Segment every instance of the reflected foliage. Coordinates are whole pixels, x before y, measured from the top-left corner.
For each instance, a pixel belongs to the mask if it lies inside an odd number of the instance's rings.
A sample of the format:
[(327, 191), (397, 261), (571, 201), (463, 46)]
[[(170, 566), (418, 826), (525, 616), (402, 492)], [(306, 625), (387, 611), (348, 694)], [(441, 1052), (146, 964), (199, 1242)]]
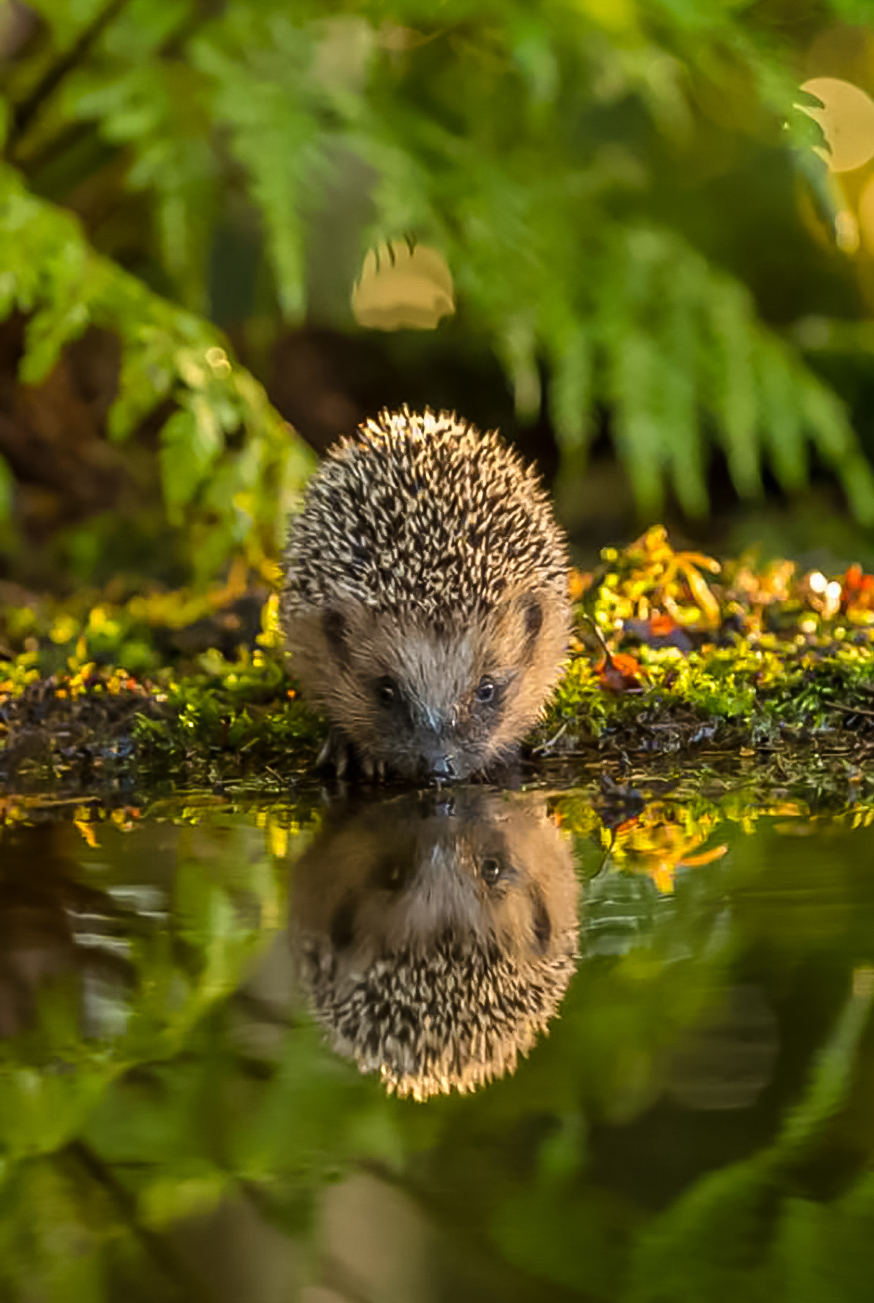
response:
[[(334, 1195), (356, 1170), (413, 1200), (444, 1247), (427, 1268), (437, 1298), (476, 1278), (481, 1297), (571, 1297), (636, 1300), (793, 1296), (797, 1284), (811, 1300), (863, 1298), (871, 1270), (872, 911), (871, 836), (860, 808), (812, 816), (801, 802), (767, 809), (740, 788), (727, 800), (664, 794), (618, 826), (597, 791), (574, 790), (506, 797), (459, 792), (455, 816), (407, 800), (319, 812), (304, 801), (254, 805), (208, 796), (157, 803), (145, 810), (71, 810), (32, 800), (8, 806), (2, 832), (3, 963), (0, 972), (2, 1163), (0, 1169), (0, 1279), (9, 1298), (185, 1298), (219, 1275), (230, 1247), (202, 1237), (228, 1216), (282, 1228), (271, 1255), (307, 1249)], [(307, 931), (334, 960), (343, 948), (335, 905), (359, 891), (350, 931), (364, 947), (413, 927), (422, 938), (447, 907), (499, 932), (515, 898), (468, 917), (473, 857), (496, 859), (496, 828), (525, 898), (544, 872), (566, 876), (573, 856), (581, 900), (578, 969), (551, 1029), (509, 1075), (473, 1093), (417, 1102), (395, 1098), (336, 1054), (305, 1012), (292, 957)], [(425, 893), (426, 853), (389, 857), (373, 884), (375, 832), (382, 847), (443, 847), (461, 891)], [(392, 893), (396, 896), (365, 925), (370, 890)], [(326, 1261), (311, 1258), (303, 1280), (332, 1280)], [(682, 848), (665, 876), (665, 847)]]

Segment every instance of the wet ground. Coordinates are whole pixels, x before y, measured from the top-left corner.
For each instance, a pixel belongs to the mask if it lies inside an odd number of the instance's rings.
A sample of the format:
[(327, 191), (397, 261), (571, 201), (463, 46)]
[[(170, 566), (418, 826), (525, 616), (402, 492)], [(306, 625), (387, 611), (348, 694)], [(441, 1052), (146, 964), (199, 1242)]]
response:
[(874, 1246), (874, 806), (781, 789), (764, 796), (741, 776), (634, 786), (610, 781), (503, 793), (481, 788), (365, 799), (312, 792), (281, 799), (197, 791), (134, 805), (8, 797), (0, 830), (0, 1298), (32, 1300), (194, 1300), (325, 1303), (573, 1299), (652, 1303), (786, 1299), (818, 1303), (871, 1298)]

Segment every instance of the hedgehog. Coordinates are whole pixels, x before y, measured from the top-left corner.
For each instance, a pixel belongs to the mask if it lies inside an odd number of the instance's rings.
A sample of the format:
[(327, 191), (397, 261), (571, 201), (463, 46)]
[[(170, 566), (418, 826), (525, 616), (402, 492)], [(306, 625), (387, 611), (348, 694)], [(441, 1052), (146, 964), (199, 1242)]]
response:
[(515, 1069), (519, 1055), (527, 1054), (554, 1017), (576, 967), (579, 889), (569, 846), (549, 818), (545, 799), (539, 796), (507, 795), (462, 787), (447, 800), (421, 792), (366, 807), (345, 819), (330, 818), (296, 867), (291, 932), (303, 987), (334, 1051), (354, 1060), (362, 1073), (377, 1073), (389, 1092), (422, 1101), (437, 1093), (467, 1092)]
[(512, 761), (521, 738), (536, 721), (559, 676), (569, 634), (568, 546), (536, 473), (493, 432), (484, 434), (453, 414), (386, 412), (334, 446), (308, 485), (302, 511), (293, 522), (283, 560), (284, 582), (279, 608), (287, 646), (305, 696), (325, 711), (332, 726), (319, 763), (334, 762), (338, 777), (357, 768), (367, 779), (395, 776), (411, 782), (462, 780)]

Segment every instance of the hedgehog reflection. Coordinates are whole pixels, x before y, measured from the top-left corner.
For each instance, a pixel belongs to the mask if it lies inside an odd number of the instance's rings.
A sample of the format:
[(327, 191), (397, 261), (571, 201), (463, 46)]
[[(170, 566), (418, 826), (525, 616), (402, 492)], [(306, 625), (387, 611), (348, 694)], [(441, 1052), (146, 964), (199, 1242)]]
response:
[(293, 930), (303, 979), (315, 1013), (336, 1052), (355, 1059), (362, 1072), (378, 1072), (389, 1091), (420, 1100), (455, 1089), (464, 1092), (515, 1070), (518, 1054), (527, 1054), (556, 1012), (576, 966), (578, 888), (569, 848), (547, 815), (545, 800), (528, 796), (505, 797), (461, 790), (448, 799), (420, 794), (365, 807), (344, 822), (331, 821), (298, 866)]

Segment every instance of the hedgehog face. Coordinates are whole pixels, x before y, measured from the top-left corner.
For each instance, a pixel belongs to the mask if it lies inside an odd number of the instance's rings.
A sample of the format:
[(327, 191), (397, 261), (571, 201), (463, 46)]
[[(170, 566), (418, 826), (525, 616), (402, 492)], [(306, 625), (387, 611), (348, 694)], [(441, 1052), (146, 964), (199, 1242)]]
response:
[(294, 634), (295, 667), (303, 683), (354, 747), (366, 771), (389, 771), (410, 782), (462, 780), (506, 758), (517, 741), (534, 722), (556, 680), (567, 637), (567, 607), (552, 594), (525, 590), (505, 600), (498, 608), (458, 625), (399, 619), (350, 600), (297, 619)]
[(297, 913), (306, 928), (323, 933), (341, 967), (355, 974), (382, 955), (418, 950), (425, 952), (449, 939), (463, 948), (475, 946), (520, 964), (574, 951), (578, 890), (569, 848), (548, 817), (544, 799), (537, 795), (518, 795), (510, 799), (463, 786), (449, 797), (421, 793), (363, 807), (351, 818), (328, 824), (296, 869)]

